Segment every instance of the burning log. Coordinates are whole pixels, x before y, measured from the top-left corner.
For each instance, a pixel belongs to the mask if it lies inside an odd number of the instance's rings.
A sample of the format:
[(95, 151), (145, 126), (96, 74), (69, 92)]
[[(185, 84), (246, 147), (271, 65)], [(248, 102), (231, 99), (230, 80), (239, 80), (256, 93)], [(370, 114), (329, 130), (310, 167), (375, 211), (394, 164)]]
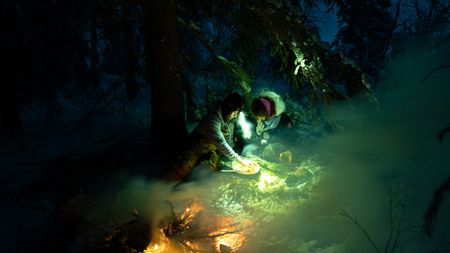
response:
[[(289, 213), (297, 205), (299, 201), (309, 197), (308, 193), (320, 181), (321, 169), (315, 158), (303, 159), (301, 164), (293, 163), (272, 163), (253, 157), (261, 166), (260, 171), (252, 176), (247, 175), (219, 173), (217, 178), (210, 182), (212, 186), (209, 196), (198, 196), (203, 199), (188, 202), (184, 197), (194, 196), (191, 194), (183, 195), (181, 201), (179, 196), (173, 198), (178, 202), (170, 203), (172, 210), (161, 219), (152, 218), (152, 222), (141, 218), (119, 226), (106, 240), (102, 240), (102, 250), (83, 251), (86, 253), (121, 252), (146, 253), (236, 253), (240, 251), (246, 246), (251, 234), (258, 238), (257, 228), (262, 228), (273, 221), (277, 215)], [(284, 245), (271, 242), (264, 246), (276, 248)], [(257, 244), (265, 244), (265, 240), (259, 240)], [(294, 252), (284, 248), (282, 252)], [(256, 224), (254, 220), (260, 221)], [(159, 218), (162, 213), (158, 213)]]
[(115, 236), (111, 238), (111, 242), (112, 242), (111, 246), (119, 246), (119, 248), (123, 248), (127, 250), (135, 250), (141, 253), (145, 249), (152, 239), (151, 234), (151, 225), (149, 221), (140, 217), (139, 219), (131, 221), (125, 224), (118, 229)]
[(175, 219), (160, 230), (159, 236), (159, 240), (153, 240), (147, 247), (144, 252), (146, 253), (153, 252), (158, 252), (162, 253), (175, 252), (185, 253), (204, 252), (230, 253), (237, 252), (243, 246), (247, 236), (244, 231), (253, 223), (249, 221), (241, 222), (235, 222), (232, 217), (215, 214), (210, 210), (206, 210), (199, 201), (192, 201), (185, 210), (175, 215)]

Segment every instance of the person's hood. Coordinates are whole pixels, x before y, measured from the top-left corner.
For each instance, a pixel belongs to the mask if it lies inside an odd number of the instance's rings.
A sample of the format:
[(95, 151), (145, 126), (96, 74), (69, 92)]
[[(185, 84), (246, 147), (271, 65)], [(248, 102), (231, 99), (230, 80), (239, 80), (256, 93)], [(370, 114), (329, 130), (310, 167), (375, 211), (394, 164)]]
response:
[(273, 101), (275, 106), (275, 115), (279, 115), (285, 111), (286, 107), (285, 103), (281, 97), (280, 96), (280, 95), (272, 91), (262, 91), (259, 95), (259, 97), (267, 97)]

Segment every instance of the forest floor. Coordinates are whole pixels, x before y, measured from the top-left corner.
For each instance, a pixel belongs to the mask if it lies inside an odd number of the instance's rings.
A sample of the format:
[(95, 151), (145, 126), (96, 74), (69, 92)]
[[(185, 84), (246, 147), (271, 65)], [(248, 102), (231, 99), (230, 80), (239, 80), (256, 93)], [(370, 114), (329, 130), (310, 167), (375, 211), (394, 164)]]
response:
[[(166, 245), (170, 239), (174, 252), (187, 252), (194, 247), (200, 252), (226, 252), (226, 247), (242, 247), (243, 241), (261, 227), (271, 223), (276, 216), (282, 215), (307, 199), (310, 192), (319, 181), (322, 168), (315, 157), (303, 157), (300, 163), (279, 164), (268, 162), (255, 156), (262, 168), (258, 175), (241, 175), (233, 173), (217, 173), (213, 176), (209, 175), (209, 171), (199, 168), (196, 177), (200, 180), (175, 186), (161, 183), (157, 179), (161, 173), (161, 159), (152, 155), (149, 145), (147, 131), (135, 129), (132, 134), (114, 134), (92, 137), (71, 136), (72, 145), (61, 145), (69, 138), (62, 133), (30, 138), (27, 144), (33, 150), (22, 150), (16, 140), (3, 138), (0, 195), (2, 206), (0, 215), (2, 230), (0, 252), (96, 252), (103, 247), (106, 252), (132, 252), (121, 248), (112, 249), (104, 243), (118, 235), (117, 229), (134, 220), (144, 219), (159, 222), (150, 225), (156, 230), (165, 228)], [(187, 218), (183, 210), (191, 205), (202, 206)], [(266, 247), (275, 247), (269, 238), (259, 237)], [(161, 223), (161, 216), (171, 216), (172, 221)], [(228, 228), (226, 235), (216, 232)], [(139, 236), (148, 236), (143, 231)], [(173, 229), (175, 222), (178, 227)], [(166, 231), (171, 226), (171, 232)]]
[(54, 129), (47, 129), (46, 131), (25, 133), (17, 139), (1, 136), (0, 159), (0, 200), (2, 204), (0, 211), (0, 224), (2, 228), (0, 236), (0, 252), (70, 252), (70, 242), (77, 230), (78, 223), (85, 219), (89, 212), (95, 209), (92, 204), (108, 192), (117, 192), (127, 181), (131, 176), (156, 177), (159, 172), (155, 170), (158, 159), (150, 154), (148, 147), (148, 137), (144, 131), (134, 129), (131, 134), (112, 133), (111, 131), (74, 133), (70, 134), (66, 130)]
[[(421, 228), (423, 214), (435, 189), (443, 179), (448, 178), (448, 142), (438, 143), (431, 137), (425, 135), (424, 142), (405, 136), (419, 145), (413, 145), (396, 132), (392, 133), (376, 124), (369, 124), (358, 131), (354, 128), (350, 131), (316, 136), (306, 129), (299, 130), (301, 145), (293, 146), (294, 156), (292, 162), (270, 162), (259, 157), (251, 157), (261, 164), (261, 171), (253, 176), (233, 173), (212, 173), (201, 166), (193, 173), (192, 180), (176, 185), (161, 182), (158, 178), (162, 173), (163, 160), (150, 150), (148, 130), (128, 127), (101, 126), (94, 131), (73, 132), (47, 128), (23, 134), (22, 146), (14, 139), (1, 137), (0, 156), (0, 200), (2, 204), (0, 211), (0, 252), (76, 252), (91, 253), (132, 252), (136, 249), (164, 253), (206, 252), (210, 253), (299, 252), (368, 252), (385, 246), (387, 241), (397, 239), (385, 237), (395, 227), (405, 240), (395, 242), (406, 252), (429, 252), (445, 241), (444, 247), (448, 248), (448, 220), (445, 215), (439, 217), (440, 223), (436, 225), (436, 239), (426, 238)], [(307, 149), (313, 142), (320, 143), (320, 148)], [(442, 213), (447, 213), (448, 201), (443, 203)], [(424, 150), (424, 143), (432, 148)], [(388, 199), (395, 204), (390, 207)]]

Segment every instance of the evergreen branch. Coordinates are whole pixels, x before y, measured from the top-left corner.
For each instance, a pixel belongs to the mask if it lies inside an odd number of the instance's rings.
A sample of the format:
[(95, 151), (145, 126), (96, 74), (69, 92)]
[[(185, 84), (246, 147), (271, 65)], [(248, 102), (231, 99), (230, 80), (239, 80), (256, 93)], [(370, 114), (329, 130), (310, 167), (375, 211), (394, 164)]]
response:
[(424, 230), (428, 237), (432, 237), (433, 236), (434, 226), (436, 222), (438, 216), (439, 210), (444, 200), (444, 193), (446, 192), (450, 192), (450, 177), (447, 177), (441, 184), (434, 192), (432, 200), (426, 212), (423, 217), (425, 221), (424, 222)]
[(439, 142), (443, 142), (443, 140), (446, 134), (450, 132), (450, 123), (449, 123), (446, 128), (443, 129), (438, 133), (437, 138)]
[(204, 46), (210, 53), (214, 61), (218, 62), (220, 66), (222, 66), (234, 79), (238, 80), (241, 87), (245, 94), (249, 94), (251, 89), (250, 85), (251, 79), (244, 69), (236, 63), (227, 59), (222, 56), (217, 54), (215, 47), (209, 42), (207, 40), (201, 29), (193, 22), (188, 23), (180, 17), (177, 18), (178, 23), (182, 25), (186, 30), (194, 35)]

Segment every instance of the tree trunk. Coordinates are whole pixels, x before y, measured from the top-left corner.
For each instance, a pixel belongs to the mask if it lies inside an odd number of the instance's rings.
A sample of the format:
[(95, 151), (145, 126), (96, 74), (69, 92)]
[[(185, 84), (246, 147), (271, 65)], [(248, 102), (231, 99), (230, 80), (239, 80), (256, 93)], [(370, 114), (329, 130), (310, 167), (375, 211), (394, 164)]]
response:
[(16, 23), (17, 15), (14, 4), (11, 2), (2, 2), (1, 6), (2, 8), (2, 20), (6, 25), (1, 31), (1, 37), (4, 38), (0, 43), (2, 58), (6, 64), (3, 68), (2, 80), (0, 84), (0, 134), (4, 134), (13, 136), (19, 132), (21, 127), (21, 122), (19, 106), (20, 106), (18, 92), (18, 88), (21, 84), (19, 80), (23, 79), (21, 71), (21, 63), (19, 62), (24, 51), (19, 49), (21, 42), (17, 35), (16, 29), (17, 31)]
[(166, 0), (156, 0), (151, 3), (150, 13), (147, 13), (148, 17), (148, 24), (146, 51), (146, 64), (151, 86), (151, 144), (154, 151), (162, 155), (170, 155), (177, 151), (181, 146), (186, 138), (187, 134), (184, 107), (184, 94), (182, 82), (181, 65), (181, 59), (179, 51), (178, 33), (176, 24), (177, 20), (175, 2)]
[[(16, 91), (13, 89), (2, 88), (0, 92), (1, 93), (0, 98), (0, 133), (6, 135), (13, 136), (19, 132), (21, 128), (21, 121), (19, 108), (19, 104), (17, 98)], [(13, 86), (15, 85), (10, 85)]]
[(132, 18), (131, 20), (132, 14), (130, 11), (130, 7), (128, 3), (123, 4), (124, 17), (125, 21), (123, 22), (124, 44), (126, 55), (125, 54), (126, 59), (125, 74), (126, 78), (125, 82), (127, 98), (131, 100), (135, 98), (138, 93), (139, 89), (137, 82), (137, 66), (138, 62), (136, 52), (137, 52), (136, 45), (136, 41), (133, 32), (133, 27), (134, 29)]

